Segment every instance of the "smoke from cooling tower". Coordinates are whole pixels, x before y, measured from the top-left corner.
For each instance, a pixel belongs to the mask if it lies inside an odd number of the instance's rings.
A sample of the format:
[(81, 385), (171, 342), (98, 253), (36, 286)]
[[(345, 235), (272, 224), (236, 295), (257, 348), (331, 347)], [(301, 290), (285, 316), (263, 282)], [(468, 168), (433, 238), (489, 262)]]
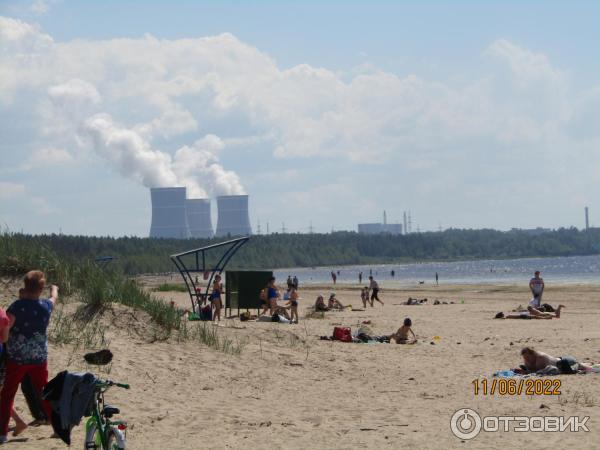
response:
[(137, 131), (123, 127), (113, 121), (109, 114), (97, 114), (85, 121), (84, 130), (91, 136), (95, 152), (103, 158), (115, 169), (124, 176), (142, 184), (148, 188), (178, 186), (186, 186), (189, 198), (203, 198), (221, 195), (239, 195), (245, 193), (237, 174), (231, 171), (225, 170), (219, 162), (217, 154), (224, 146), (221, 139), (214, 135), (207, 135), (190, 146), (183, 146), (172, 156), (167, 152), (152, 148), (151, 144)]

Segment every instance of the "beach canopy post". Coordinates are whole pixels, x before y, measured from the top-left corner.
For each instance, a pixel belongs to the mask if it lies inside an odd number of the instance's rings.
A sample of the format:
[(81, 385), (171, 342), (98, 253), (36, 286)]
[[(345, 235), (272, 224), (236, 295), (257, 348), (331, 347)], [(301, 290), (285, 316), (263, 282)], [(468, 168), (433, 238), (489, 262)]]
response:
[(200, 306), (207, 297), (215, 275), (221, 274), (224, 269), (234, 255), (250, 238), (249, 235), (231, 240), (195, 249), (172, 255), (170, 257), (184, 280), (189, 293), (193, 312), (199, 315), (200, 311)]
[(115, 257), (111, 256), (100, 256), (95, 258), (95, 262), (100, 268), (104, 270), (112, 261), (116, 259)]

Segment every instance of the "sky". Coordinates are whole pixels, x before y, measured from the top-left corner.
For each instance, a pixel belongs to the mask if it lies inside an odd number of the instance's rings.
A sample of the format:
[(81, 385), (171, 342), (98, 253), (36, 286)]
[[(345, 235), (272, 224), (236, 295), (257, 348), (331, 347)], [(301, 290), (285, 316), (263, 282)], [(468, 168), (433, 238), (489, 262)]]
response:
[(388, 222), (401, 222), (403, 211), (411, 211), (414, 232), (452, 228), (554, 228), (584, 225), (584, 206), (590, 206), (590, 223), (600, 225), (600, 141), (600, 35), (598, 2), (498, 1), (349, 2), (99, 1), (38, 0), (34, 1), (0, 1), (0, 227), (13, 231), (113, 236), (148, 236), (151, 216), (149, 187), (187, 186), (189, 198), (248, 193), (253, 231), (288, 232), (355, 230), (358, 223), (380, 222), (386, 209)]

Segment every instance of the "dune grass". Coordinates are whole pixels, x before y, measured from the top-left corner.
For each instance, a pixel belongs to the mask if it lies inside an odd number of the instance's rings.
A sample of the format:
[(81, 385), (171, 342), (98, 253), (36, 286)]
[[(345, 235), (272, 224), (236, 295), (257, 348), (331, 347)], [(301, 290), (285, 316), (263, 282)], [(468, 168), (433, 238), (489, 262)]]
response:
[(152, 291), (159, 292), (183, 292), (187, 293), (188, 292), (188, 288), (184, 285), (171, 283), (163, 283), (158, 286), (152, 289)]

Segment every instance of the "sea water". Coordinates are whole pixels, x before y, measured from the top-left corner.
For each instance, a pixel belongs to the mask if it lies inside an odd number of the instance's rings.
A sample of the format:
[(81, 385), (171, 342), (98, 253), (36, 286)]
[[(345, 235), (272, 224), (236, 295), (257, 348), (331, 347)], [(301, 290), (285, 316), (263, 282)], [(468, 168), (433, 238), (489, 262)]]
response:
[(278, 269), (273, 272), (279, 285), (284, 285), (288, 275), (297, 276), (301, 284), (332, 284), (331, 271), (335, 272), (337, 276), (336, 282), (340, 284), (358, 284), (358, 274), (362, 271), (362, 285), (368, 285), (368, 278), (371, 273), (378, 282), (388, 286), (424, 283), (426, 285), (436, 284), (435, 275), (438, 274), (439, 284), (478, 284), (482, 283), (503, 284), (528, 283), (535, 270), (539, 270), (546, 283), (600, 283), (600, 255), (586, 256), (535, 258), (441, 262), (430, 262), (399, 264), (365, 265)]

